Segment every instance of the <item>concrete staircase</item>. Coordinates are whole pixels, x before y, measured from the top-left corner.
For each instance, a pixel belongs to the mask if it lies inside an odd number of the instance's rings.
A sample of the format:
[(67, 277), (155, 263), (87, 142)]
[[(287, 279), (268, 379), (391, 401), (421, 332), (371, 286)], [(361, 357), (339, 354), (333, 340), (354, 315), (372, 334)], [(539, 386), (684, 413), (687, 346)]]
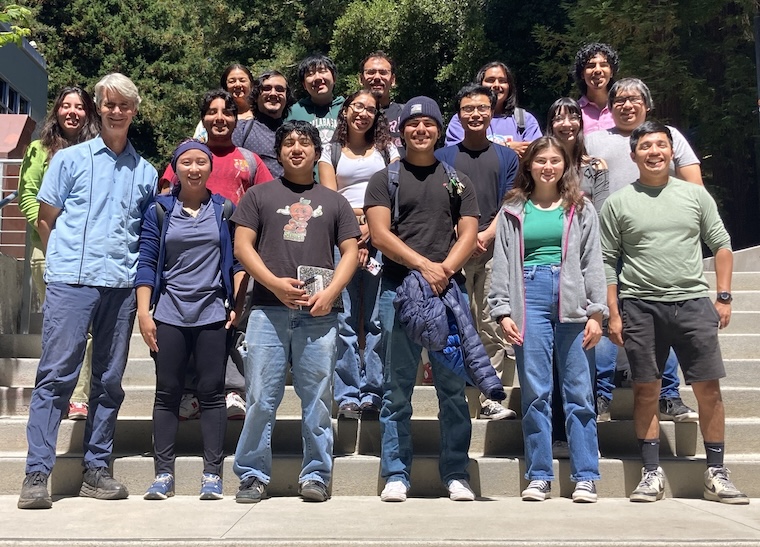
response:
[[(727, 463), (735, 484), (751, 497), (760, 497), (760, 289), (760, 272), (739, 272), (734, 274), (734, 313), (730, 327), (720, 335), (728, 376), (722, 383), (727, 415), (726, 424)], [(0, 486), (0, 495), (17, 495), (24, 476), (27, 412), (40, 351), (40, 334), (25, 335), (0, 335), (0, 473), (5, 479)], [(154, 365), (140, 336), (134, 333), (124, 383), (126, 394), (115, 436), (113, 471), (116, 477), (125, 482), (133, 494), (141, 494), (154, 477), (151, 450), (151, 418), (154, 384)], [(470, 471), (472, 487), (482, 496), (517, 496), (525, 485), (522, 437), (519, 420), (494, 422), (473, 419)], [(377, 421), (333, 420), (336, 443), (332, 496), (376, 496), (382, 487), (379, 471), (380, 435)], [(626, 497), (639, 481), (640, 463), (632, 420), (632, 397), (630, 389), (617, 389), (611, 410), (613, 421), (599, 425), (600, 463), (602, 479), (597, 485), (601, 497)], [(668, 497), (701, 498), (704, 451), (698, 424), (662, 422), (661, 458), (668, 480)], [(414, 395), (413, 439), (415, 456), (411, 496), (438, 496), (446, 494), (437, 472), (439, 440), (435, 388), (417, 385)], [(273, 439), (275, 459), (270, 494), (295, 496), (301, 460), (300, 403), (291, 386), (287, 388), (279, 413)], [(81, 444), (84, 422), (62, 421), (57, 447), (58, 459), (50, 483), (53, 495), (76, 495), (81, 483)], [(202, 467), (199, 421), (182, 422), (178, 435), (177, 494), (197, 495)], [(572, 491), (569, 460), (555, 460), (555, 495), (569, 496)], [(238, 488), (230, 454), (225, 462), (225, 492), (231, 496)], [(230, 421), (225, 446), (228, 455), (234, 451), (242, 423)], [(519, 413), (520, 391), (517, 385), (509, 385), (507, 404)], [(696, 409), (696, 402), (690, 388), (682, 387), (684, 401)], [(477, 391), (468, 392), (474, 417), (477, 404)], [(714, 274), (707, 274), (714, 285)]]

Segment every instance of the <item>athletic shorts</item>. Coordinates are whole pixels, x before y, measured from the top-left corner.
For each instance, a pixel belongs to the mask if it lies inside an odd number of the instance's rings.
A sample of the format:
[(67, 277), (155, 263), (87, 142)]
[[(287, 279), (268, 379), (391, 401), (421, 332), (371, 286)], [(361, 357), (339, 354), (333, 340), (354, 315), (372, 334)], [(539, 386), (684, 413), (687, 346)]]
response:
[(636, 299), (622, 299), (621, 312), (623, 324), (624, 347), (630, 364), (632, 381), (644, 383), (661, 379), (670, 348), (674, 349), (687, 384), (726, 377), (718, 340), (719, 316), (710, 298), (705, 297), (676, 302), (659, 302)]

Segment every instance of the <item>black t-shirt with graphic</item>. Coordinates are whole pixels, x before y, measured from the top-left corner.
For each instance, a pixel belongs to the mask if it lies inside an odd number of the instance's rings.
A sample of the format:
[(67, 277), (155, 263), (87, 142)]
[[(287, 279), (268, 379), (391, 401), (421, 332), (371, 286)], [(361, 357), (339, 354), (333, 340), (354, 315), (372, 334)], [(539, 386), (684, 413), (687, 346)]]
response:
[[(255, 248), (266, 266), (277, 277), (297, 278), (297, 268), (301, 265), (334, 269), (334, 247), (347, 239), (359, 237), (361, 233), (353, 210), (346, 199), (338, 193), (317, 184), (302, 185), (280, 178), (268, 183), (254, 186), (245, 193), (231, 219), (238, 225), (248, 227), (257, 233)], [(284, 305), (275, 295), (260, 283), (255, 283), (252, 295), (252, 305)]]
[[(397, 223), (391, 229), (407, 246), (433, 262), (443, 262), (456, 240), (454, 228), (460, 217), (469, 216), (479, 218), (478, 204), (472, 181), (460, 171), (456, 171), (463, 186), (462, 194), (452, 199), (448, 190), (449, 178), (442, 164), (438, 162), (430, 166), (415, 166), (402, 159), (399, 170), (399, 186), (397, 196), (399, 208), (399, 217)], [(391, 209), (391, 201), (388, 189), (388, 168), (371, 176), (365, 196), (365, 210), (376, 205)], [(395, 262), (388, 257), (384, 257), (383, 275), (394, 281), (400, 282), (408, 273), (408, 268)]]

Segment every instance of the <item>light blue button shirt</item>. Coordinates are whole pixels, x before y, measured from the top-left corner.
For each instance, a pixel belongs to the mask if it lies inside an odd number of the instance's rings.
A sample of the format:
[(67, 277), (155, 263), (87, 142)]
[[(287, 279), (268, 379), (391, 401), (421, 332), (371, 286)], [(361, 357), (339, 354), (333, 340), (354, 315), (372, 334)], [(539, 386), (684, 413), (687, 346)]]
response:
[(136, 274), (141, 222), (144, 213), (153, 199), (157, 186), (157, 172), (153, 166), (137, 154), (130, 142), (119, 156), (106, 146), (99, 135), (92, 140), (63, 149), (55, 154), (44, 177), (37, 199), (61, 210), (49, 239), (46, 256), (45, 282), (52, 282), (116, 288), (128, 288), (133, 286)]

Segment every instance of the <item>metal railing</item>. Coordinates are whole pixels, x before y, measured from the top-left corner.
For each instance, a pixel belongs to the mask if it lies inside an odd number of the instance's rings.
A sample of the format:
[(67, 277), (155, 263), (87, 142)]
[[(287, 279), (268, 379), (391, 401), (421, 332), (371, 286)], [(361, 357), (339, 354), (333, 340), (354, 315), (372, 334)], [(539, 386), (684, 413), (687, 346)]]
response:
[[(32, 285), (30, 261), (31, 253), (31, 229), (23, 215), (9, 216), (7, 206), (14, 202), (18, 196), (18, 174), (22, 163), (22, 159), (0, 159), (0, 201), (0, 234), (24, 234), (24, 244), (3, 242), (3, 246), (11, 248), (24, 246), (23, 252), (22, 295), (21, 308), (19, 317), (18, 332), (22, 334), (28, 334), (31, 315)], [(6, 228), (8, 221), (14, 219), (23, 220), (25, 230), (12, 230)]]

